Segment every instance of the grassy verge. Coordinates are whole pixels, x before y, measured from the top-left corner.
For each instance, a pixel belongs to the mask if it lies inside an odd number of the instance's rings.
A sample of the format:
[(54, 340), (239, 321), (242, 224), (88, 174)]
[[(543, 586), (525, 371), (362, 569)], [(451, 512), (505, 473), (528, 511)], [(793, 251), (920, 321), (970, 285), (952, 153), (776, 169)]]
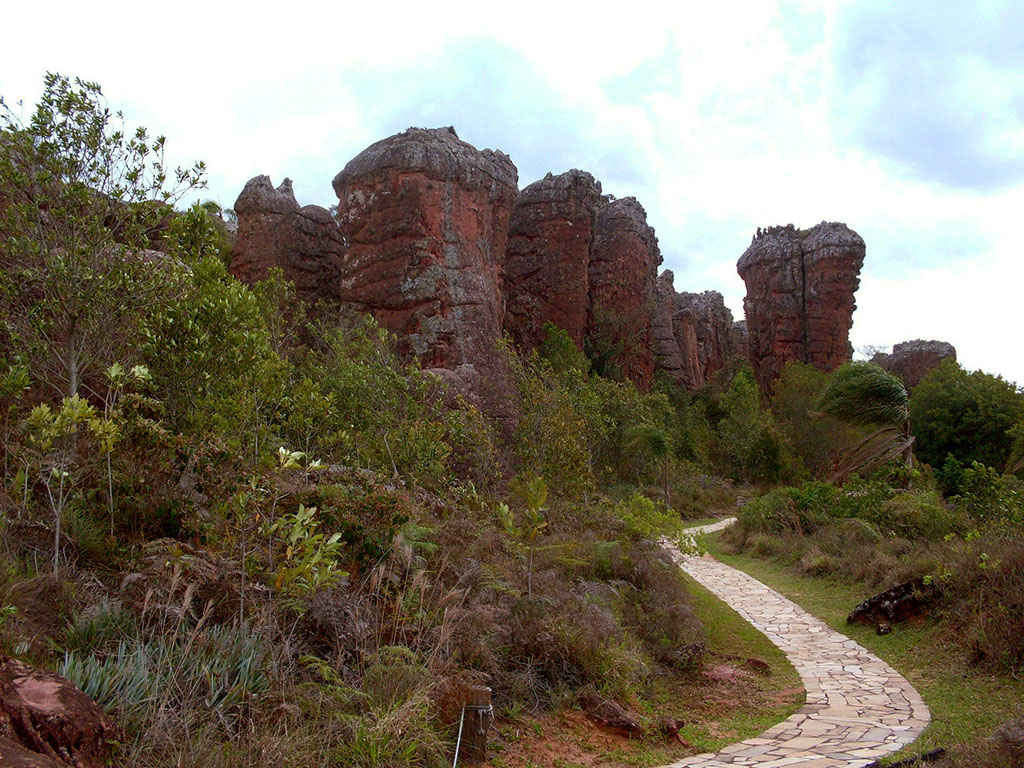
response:
[(861, 644), (889, 663), (909, 680), (921, 694), (931, 710), (932, 721), (920, 739), (896, 756), (960, 744), (969, 744), (987, 736), (1004, 721), (1020, 714), (1020, 702), (1024, 701), (1024, 681), (977, 671), (951, 644), (942, 627), (930, 621), (893, 626), (891, 634), (878, 636), (872, 627), (847, 624), (845, 620), (850, 609), (872, 593), (864, 586), (802, 575), (790, 567), (742, 554), (730, 554), (724, 551), (716, 535), (702, 537), (702, 545), (723, 562), (751, 575), (800, 605), (806, 610)]
[[(694, 610), (707, 630), (707, 661), (704, 674), (655, 676), (628, 702), (648, 731), (643, 741), (631, 741), (599, 731), (570, 703), (556, 713), (538, 716), (524, 715), (497, 723), (498, 740), (490, 764), (507, 768), (526, 766), (533, 768), (590, 768), (598, 766), (648, 766), (668, 763), (690, 754), (716, 750), (729, 743), (753, 737), (793, 713), (804, 702), (804, 692), (795, 669), (773, 644), (718, 598), (686, 576)], [(665, 715), (682, 719), (687, 723), (679, 732), (691, 746), (664, 740), (657, 732), (658, 717)], [(741, 663), (748, 657), (766, 662), (771, 670), (769, 675), (750, 674)]]

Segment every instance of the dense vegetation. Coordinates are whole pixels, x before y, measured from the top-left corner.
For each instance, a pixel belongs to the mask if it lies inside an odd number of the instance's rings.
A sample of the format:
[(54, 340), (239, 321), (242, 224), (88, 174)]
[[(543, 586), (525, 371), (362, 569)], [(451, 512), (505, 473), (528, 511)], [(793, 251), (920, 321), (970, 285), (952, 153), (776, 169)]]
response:
[[(873, 436), (868, 421), (821, 414), (818, 399), (838, 379), (797, 363), (787, 367), (770, 402), (763, 403), (751, 371), (736, 362), (696, 393), (662, 380), (648, 393), (606, 375), (555, 326), (538, 351), (504, 349), (515, 390), (516, 422), (498, 424), (397, 353), (393, 337), (368, 317), (340, 324), (332, 307), (302, 305), (279, 273), (252, 287), (230, 277), (231, 236), (216, 205), (173, 206), (202, 185), (204, 167), (169, 172), (162, 164), (163, 139), (119, 131), (96, 85), (53, 76), (27, 125), (8, 110), (0, 137), (0, 534), (0, 650), (59, 670), (115, 714), (129, 733), (122, 757), (128, 765), (441, 765), (447, 759), (465, 685), (490, 684), (501, 711), (543, 710), (586, 688), (627, 701), (656, 676), (691, 676), (703, 662), (707, 638), (682, 577), (655, 542), (686, 524), (781, 483), (797, 483), (746, 502), (732, 540), (737, 547), (786, 559), (813, 573), (863, 579), (881, 587), (918, 574), (943, 583), (943, 612), (980, 663), (1017, 671), (1021, 666), (1024, 498), (1017, 478), (999, 473), (1021, 455), (1022, 395), (1011, 385), (946, 365), (924, 380), (909, 401), (917, 454), (933, 464), (880, 461), (841, 487), (825, 481)], [(975, 443), (953, 441), (948, 432), (975, 411), (997, 433)], [(944, 376), (972, 381), (963, 401), (944, 402)], [(986, 611), (967, 608), (982, 593)]]

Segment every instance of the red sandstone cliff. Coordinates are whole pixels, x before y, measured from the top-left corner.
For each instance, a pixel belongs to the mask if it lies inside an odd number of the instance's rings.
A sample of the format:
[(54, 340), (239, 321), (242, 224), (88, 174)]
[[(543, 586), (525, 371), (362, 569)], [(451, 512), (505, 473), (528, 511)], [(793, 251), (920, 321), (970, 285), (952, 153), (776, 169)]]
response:
[(653, 328), (657, 271), (661, 256), (654, 230), (647, 223), (645, 210), (633, 197), (627, 197), (612, 201), (599, 210), (596, 217), (589, 269), (591, 311), (590, 334), (602, 349), (615, 351), (610, 362), (626, 377), (643, 389), (650, 387), (654, 374)]
[(873, 357), (872, 361), (902, 379), (908, 391), (913, 389), (927, 373), (934, 369), (946, 358), (956, 359), (956, 350), (953, 345), (942, 341), (916, 339), (896, 344), (891, 354), (879, 353)]
[(588, 173), (574, 169), (557, 176), (550, 174), (528, 186), (519, 193), (511, 218), (505, 266), (506, 329), (517, 344), (524, 348), (536, 347), (543, 339), (541, 331), (544, 324), (550, 322), (563, 329), (582, 347), (589, 323), (590, 307), (589, 265), (594, 222), (598, 208), (605, 204), (600, 183)]
[(340, 230), (328, 211), (316, 205), (299, 206), (293, 194), (291, 181), (287, 178), (275, 190), (268, 176), (262, 175), (248, 181), (235, 203), (238, 225), (235, 253), (230, 269), (235, 276), (247, 282), (254, 282), (265, 279), (271, 267), (281, 267), (285, 278), (293, 282), (299, 297), (312, 303), (320, 299), (335, 301), (346, 250)]

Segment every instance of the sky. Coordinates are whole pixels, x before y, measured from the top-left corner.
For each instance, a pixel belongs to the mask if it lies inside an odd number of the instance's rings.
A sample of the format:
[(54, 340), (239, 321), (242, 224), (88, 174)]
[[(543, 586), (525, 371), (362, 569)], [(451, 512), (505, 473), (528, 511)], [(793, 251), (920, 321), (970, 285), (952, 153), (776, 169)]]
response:
[(169, 162), (185, 165), (202, 158), (208, 167), (208, 189), (199, 195), (230, 207), (247, 179), (259, 174), (292, 179), (299, 203), (333, 204), (332, 177), (368, 144), (411, 126), (454, 126), (462, 140), (510, 154), (523, 187), (550, 171), (588, 170), (616, 197), (634, 195), (645, 207), (678, 291), (719, 290), (738, 320), (745, 290), (734, 266), (758, 226), (843, 221), (868, 244), (850, 342), (859, 350), (922, 337), (954, 343), (961, 363), (1024, 384), (1024, 346), (1019, 337), (1024, 270), (1024, 4), (1016, 0), (824, 0), (782, 0), (652, 3), (559, 2), (473, 3), (293, 3), (229, 8), (217, 3), (74, 2), (16, 3), (4, 11), (7, 33), (0, 49), (0, 93), (9, 104), (23, 99), (27, 116), (48, 70), (99, 82), (112, 108), (167, 138)]

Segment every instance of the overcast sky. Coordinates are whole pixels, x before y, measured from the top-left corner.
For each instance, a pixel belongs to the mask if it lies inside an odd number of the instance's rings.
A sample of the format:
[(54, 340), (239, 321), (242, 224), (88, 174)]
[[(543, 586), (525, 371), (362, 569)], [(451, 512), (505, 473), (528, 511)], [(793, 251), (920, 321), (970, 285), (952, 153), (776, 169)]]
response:
[(202, 158), (210, 169), (207, 196), (229, 207), (246, 181), (257, 174), (292, 178), (300, 203), (333, 204), (332, 178), (361, 148), (407, 127), (453, 125), (466, 142), (507, 152), (519, 168), (521, 188), (552, 170), (587, 169), (615, 196), (635, 195), (645, 207), (679, 291), (720, 290), (737, 319), (742, 316), (743, 285), (734, 268), (757, 226), (843, 221), (862, 235), (868, 245), (851, 338), (856, 348), (920, 338), (953, 342), (962, 364), (1024, 383), (1024, 345), (1020, 340), (1024, 279), (1024, 4), (1017, 0), (974, 2), (969, 0), (673, 2), (674, 11), (646, 3), (423, 3), (250, 3), (228, 12), (211, 3), (16, 3), (4, 11), (5, 34), (0, 50), (0, 93), (9, 101), (36, 101), (47, 69), (100, 82), (113, 108), (168, 138), (168, 155), (176, 164)]

